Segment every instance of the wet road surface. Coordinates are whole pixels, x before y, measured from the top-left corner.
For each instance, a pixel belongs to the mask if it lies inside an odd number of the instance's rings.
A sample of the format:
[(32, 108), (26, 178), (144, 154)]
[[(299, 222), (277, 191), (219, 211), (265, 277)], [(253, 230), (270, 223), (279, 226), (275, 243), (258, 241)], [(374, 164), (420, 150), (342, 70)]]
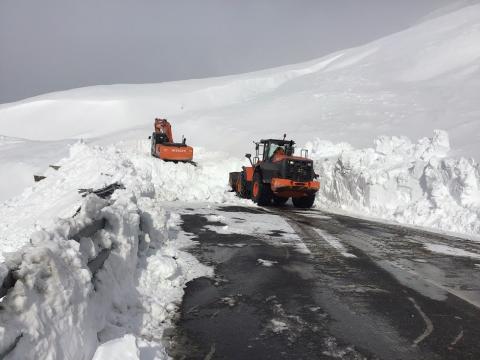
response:
[[(298, 211), (294, 209), (219, 207), (200, 214), (196, 209), (188, 209), (182, 216), (182, 229), (199, 242), (190, 251), (202, 262), (215, 268), (215, 277), (196, 279), (188, 284), (176, 328), (167, 335), (170, 355), (177, 359), (480, 359), (480, 311), (477, 306), (480, 286), (478, 260), (433, 253), (425, 248), (424, 243), (447, 244), (480, 254), (480, 247), (477, 243), (435, 234), (315, 211)], [(266, 224), (261, 231), (224, 231), (236, 223), (237, 229), (248, 226), (253, 216), (264, 216), (289, 225), (297, 237), (296, 242), (305, 244), (309, 252), (303, 251), (294, 241), (288, 242), (283, 239), (293, 236), (281, 226), (275, 226), (275, 221)]]

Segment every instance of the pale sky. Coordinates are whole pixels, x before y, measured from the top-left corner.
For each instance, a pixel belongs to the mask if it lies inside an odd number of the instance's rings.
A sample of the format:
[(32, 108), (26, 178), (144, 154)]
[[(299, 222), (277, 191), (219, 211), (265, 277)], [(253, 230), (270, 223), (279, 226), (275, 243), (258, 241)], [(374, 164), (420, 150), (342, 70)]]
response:
[(0, 0), (0, 104), (48, 92), (90, 85), (121, 83), (147, 83), (216, 76), (250, 71), (314, 59), (334, 51), (366, 43), (408, 27), (433, 10), (448, 4), (453, 0), (169, 0)]

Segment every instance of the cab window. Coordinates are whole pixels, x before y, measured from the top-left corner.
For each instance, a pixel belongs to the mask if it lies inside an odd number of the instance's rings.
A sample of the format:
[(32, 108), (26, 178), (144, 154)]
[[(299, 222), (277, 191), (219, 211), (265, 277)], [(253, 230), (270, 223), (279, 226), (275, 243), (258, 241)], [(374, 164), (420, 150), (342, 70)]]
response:
[(283, 151), (284, 155), (286, 153), (285, 148), (284, 146), (280, 146), (276, 144), (270, 144), (268, 155), (268, 158), (272, 158), (276, 151)]

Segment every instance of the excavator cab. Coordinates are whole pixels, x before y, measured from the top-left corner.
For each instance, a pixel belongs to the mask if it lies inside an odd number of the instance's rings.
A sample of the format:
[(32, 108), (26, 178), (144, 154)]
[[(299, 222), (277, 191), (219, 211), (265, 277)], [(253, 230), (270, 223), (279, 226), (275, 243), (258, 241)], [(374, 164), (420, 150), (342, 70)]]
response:
[(151, 137), (153, 141), (151, 142), (155, 144), (155, 145), (158, 144), (168, 143), (170, 141), (165, 133), (156, 133), (154, 132)]
[(193, 147), (186, 145), (185, 137), (182, 139), (182, 143), (174, 143), (171, 125), (166, 119), (162, 119), (156, 118), (154, 125), (154, 131), (151, 137), (151, 155), (165, 161), (182, 162), (186, 162), (193, 163)]

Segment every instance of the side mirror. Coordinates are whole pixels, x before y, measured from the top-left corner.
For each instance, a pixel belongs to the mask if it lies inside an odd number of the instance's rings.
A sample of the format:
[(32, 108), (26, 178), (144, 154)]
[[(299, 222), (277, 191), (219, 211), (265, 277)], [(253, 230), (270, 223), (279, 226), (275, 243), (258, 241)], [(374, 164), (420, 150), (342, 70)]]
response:
[(151, 139), (153, 137), (149, 136), (148, 135), (148, 139)]
[(251, 159), (251, 154), (247, 153), (246, 155), (245, 153), (245, 156), (248, 160), (249, 158), (249, 161), (252, 167), (253, 167), (253, 163)]

